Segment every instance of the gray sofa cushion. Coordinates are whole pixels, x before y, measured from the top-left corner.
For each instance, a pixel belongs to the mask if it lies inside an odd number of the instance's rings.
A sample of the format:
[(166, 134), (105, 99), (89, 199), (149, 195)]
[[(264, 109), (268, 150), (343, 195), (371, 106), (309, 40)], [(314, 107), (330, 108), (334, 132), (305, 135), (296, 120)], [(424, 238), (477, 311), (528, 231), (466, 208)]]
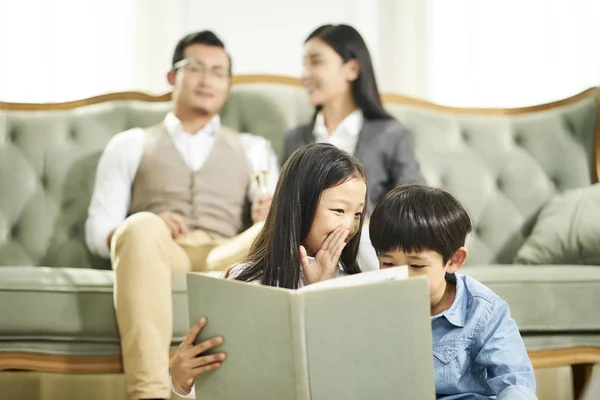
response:
[[(120, 353), (119, 336), (114, 313), (112, 287), (114, 275), (112, 271), (38, 267), (2, 267), (0, 274), (0, 351), (18, 351), (73, 355), (112, 355)], [(552, 266), (523, 267), (489, 266), (480, 267), (468, 266), (461, 271), (472, 276), (488, 286), (508, 302), (511, 312), (524, 336), (535, 336), (540, 332), (560, 332), (570, 341), (576, 334), (597, 342), (600, 335), (600, 315), (597, 311), (598, 297), (600, 290), (600, 267), (571, 266), (567, 268)], [(189, 327), (185, 275), (175, 275), (172, 283), (174, 319), (173, 324), (174, 333), (173, 346), (177, 345), (185, 335)], [(561, 345), (555, 340), (552, 345)], [(579, 344), (583, 339), (578, 335)]]
[(466, 266), (459, 272), (467, 274), (485, 284), (508, 303), (512, 315), (522, 333), (551, 332), (588, 332), (600, 337), (600, 313), (598, 309), (600, 298), (600, 267), (568, 265), (564, 266), (495, 266)]
[[(120, 342), (113, 304), (113, 290), (114, 272), (89, 269), (54, 268), (44, 267), (0, 267), (0, 351), (39, 351), (52, 353), (96, 355), (101, 354), (120, 354)], [(185, 275), (174, 275), (172, 282), (173, 304), (173, 344), (177, 345), (183, 338), (189, 329), (187, 297)]]
[(544, 351), (566, 349), (588, 347), (600, 348), (600, 333), (591, 333), (587, 332), (579, 333), (557, 333), (553, 334), (535, 333), (530, 333), (524, 332), (522, 335), (527, 351)]
[(515, 263), (528, 264), (571, 264), (600, 265), (600, 183), (589, 187), (571, 190), (555, 196), (543, 209), (538, 218), (532, 233), (527, 239), (516, 255)]

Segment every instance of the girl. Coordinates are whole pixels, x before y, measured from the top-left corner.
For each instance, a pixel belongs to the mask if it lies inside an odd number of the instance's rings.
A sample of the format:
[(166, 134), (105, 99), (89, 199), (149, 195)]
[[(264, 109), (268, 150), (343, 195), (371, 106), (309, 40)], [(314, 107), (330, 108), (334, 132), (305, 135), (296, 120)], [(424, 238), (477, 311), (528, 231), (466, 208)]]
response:
[[(361, 272), (357, 262), (357, 256), (367, 199), (366, 176), (358, 160), (330, 144), (312, 144), (303, 147), (293, 153), (283, 167), (274, 195), (272, 204), (263, 229), (255, 241), (245, 262), (233, 266), (226, 274), (227, 278), (292, 289), (345, 274), (353, 274)], [(202, 373), (219, 367), (225, 357), (224, 353), (201, 356), (205, 351), (222, 343), (224, 338), (216, 337), (194, 346), (194, 340), (206, 323), (204, 317), (194, 325), (181, 345), (172, 361), (171, 372), (174, 393), (193, 398), (193, 378)]]
[(369, 203), (366, 211), (370, 213), (381, 197), (396, 186), (408, 183), (424, 183), (414, 152), (411, 134), (403, 125), (388, 114), (381, 103), (370, 55), (363, 38), (353, 27), (346, 25), (323, 25), (309, 35), (304, 44), (304, 70), (301, 82), (307, 90), (310, 101), (315, 108), (315, 116), (310, 124), (297, 127), (286, 134), (284, 155), (286, 158), (298, 148), (311, 142), (323, 142), (330, 143), (357, 157), (362, 163), (369, 181)]

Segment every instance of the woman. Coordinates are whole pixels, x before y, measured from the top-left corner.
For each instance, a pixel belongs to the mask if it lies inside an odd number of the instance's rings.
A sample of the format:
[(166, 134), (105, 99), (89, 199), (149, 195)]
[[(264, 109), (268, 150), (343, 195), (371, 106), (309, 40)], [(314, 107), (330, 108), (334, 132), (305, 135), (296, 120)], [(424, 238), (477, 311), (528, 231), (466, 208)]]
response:
[(367, 210), (368, 215), (382, 196), (395, 187), (407, 183), (424, 183), (414, 152), (411, 134), (405, 127), (386, 112), (381, 102), (369, 52), (363, 39), (353, 27), (346, 25), (324, 25), (312, 32), (305, 41), (304, 68), (302, 83), (307, 90), (310, 101), (316, 108), (315, 116), (310, 124), (297, 127), (286, 134), (285, 145), (285, 159), (301, 146), (314, 142), (323, 142), (330, 143), (356, 157), (362, 162), (368, 179), (369, 202)]

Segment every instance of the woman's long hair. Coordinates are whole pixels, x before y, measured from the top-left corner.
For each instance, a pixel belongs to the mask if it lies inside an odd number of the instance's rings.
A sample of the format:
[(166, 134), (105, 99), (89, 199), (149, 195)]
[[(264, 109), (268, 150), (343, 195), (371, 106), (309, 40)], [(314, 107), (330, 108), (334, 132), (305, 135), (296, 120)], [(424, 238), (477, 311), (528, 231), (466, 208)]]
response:
[[(356, 29), (348, 25), (341, 24), (337, 25), (328, 24), (319, 27), (308, 36), (305, 43), (312, 39), (317, 38), (324, 42), (336, 52), (342, 59), (345, 63), (351, 60), (357, 60), (359, 67), (359, 75), (352, 85), (352, 94), (357, 105), (361, 110), (366, 119), (388, 119), (392, 118), (382, 105), (370, 54), (366, 45), (362, 37)], [(322, 108), (317, 105), (317, 112)]]

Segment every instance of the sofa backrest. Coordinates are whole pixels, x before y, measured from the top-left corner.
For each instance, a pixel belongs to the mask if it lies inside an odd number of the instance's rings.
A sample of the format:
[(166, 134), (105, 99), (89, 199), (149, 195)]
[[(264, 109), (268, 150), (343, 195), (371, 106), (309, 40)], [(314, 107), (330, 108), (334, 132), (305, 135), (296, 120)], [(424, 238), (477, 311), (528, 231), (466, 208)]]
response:
[[(397, 95), (383, 95), (387, 109), (412, 131), (418, 160), (429, 184), (448, 189), (465, 204), (473, 218), (475, 229), (468, 239), (470, 264), (510, 263), (523, 240), (528, 234), (539, 210), (554, 193), (591, 184), (598, 179), (596, 136), (600, 137), (597, 121), (600, 105), (600, 89), (595, 88), (570, 99), (547, 105), (511, 110), (473, 110), (448, 108)], [(111, 137), (117, 133), (138, 126), (148, 126), (159, 122), (170, 108), (169, 95), (154, 97), (138, 93), (123, 93), (68, 103), (43, 105), (0, 103), (0, 265), (40, 265), (70, 267), (110, 268), (108, 262), (93, 257), (85, 247), (84, 228), (98, 159)], [(233, 94), (222, 112), (222, 123), (241, 131), (262, 135), (272, 140), (274, 148), (281, 157), (284, 132), (300, 123), (309, 122), (313, 113), (305, 92), (293, 77), (235, 77)]]
[(598, 88), (589, 93), (565, 104), (557, 104), (518, 110), (460, 110), (439, 107), (390, 103), (389, 107), (393, 114), (413, 131), (416, 152), (425, 178), (430, 185), (442, 187), (452, 193), (465, 205), (473, 220), (474, 228), (467, 241), (469, 251), (468, 264), (512, 263), (517, 252), (529, 234), (542, 207), (557, 192), (589, 185), (598, 180), (598, 170), (594, 145), (595, 136), (600, 135), (596, 128), (600, 101)]

